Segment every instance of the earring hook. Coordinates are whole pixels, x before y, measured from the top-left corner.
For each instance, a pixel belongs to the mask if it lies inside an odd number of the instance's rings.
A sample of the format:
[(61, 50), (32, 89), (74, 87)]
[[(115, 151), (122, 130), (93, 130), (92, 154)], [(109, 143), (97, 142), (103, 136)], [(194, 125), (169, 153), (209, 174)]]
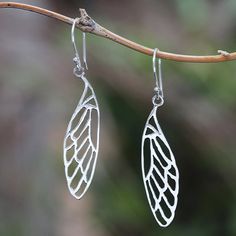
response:
[[(75, 53), (75, 56), (74, 61), (76, 64), (77, 69), (80, 71), (84, 71), (84, 69), (81, 63), (80, 56), (79, 58), (79, 54), (75, 41), (75, 28), (76, 24), (80, 18), (75, 18), (73, 21), (72, 27), (71, 30), (71, 39)], [(85, 66), (86, 69), (88, 69), (86, 58), (86, 35), (83, 31), (83, 62)]]
[[(162, 105), (164, 102), (163, 88), (162, 79), (161, 64), (161, 60), (162, 59), (158, 58), (158, 75), (157, 77), (156, 63), (157, 51), (160, 49), (156, 48), (155, 48), (153, 52), (153, 72), (156, 85), (154, 89), (154, 90), (156, 93), (156, 94), (153, 98), (153, 103), (156, 105)], [(160, 100), (159, 102), (157, 101)]]
[(83, 61), (86, 69), (88, 70), (87, 60), (86, 51), (86, 34), (87, 33), (83, 32)]

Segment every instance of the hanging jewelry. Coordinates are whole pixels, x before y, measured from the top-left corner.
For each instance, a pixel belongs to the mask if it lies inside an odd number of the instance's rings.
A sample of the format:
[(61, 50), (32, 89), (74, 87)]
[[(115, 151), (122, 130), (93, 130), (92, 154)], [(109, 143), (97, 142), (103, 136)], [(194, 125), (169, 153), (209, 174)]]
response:
[[(85, 76), (85, 70), (81, 63), (77, 47), (76, 47), (74, 34), (75, 26), (79, 18), (76, 18), (73, 23), (71, 31), (71, 38), (75, 53), (74, 61), (76, 66), (73, 71), (75, 76), (84, 82), (84, 88), (78, 104), (69, 122), (64, 140), (64, 159), (65, 173), (68, 187), (71, 194), (77, 199), (81, 199), (90, 185), (93, 177), (96, 165), (99, 146), (100, 118), (100, 113), (96, 96), (92, 87)], [(83, 61), (86, 69), (88, 69), (86, 59), (86, 44), (85, 33), (83, 33)]]
[(179, 185), (179, 174), (175, 159), (173, 154), (157, 120), (157, 109), (164, 104), (163, 90), (162, 86), (161, 59), (158, 59), (159, 71), (158, 78), (156, 71), (156, 53), (158, 49), (154, 49), (153, 58), (153, 69), (156, 85), (154, 89), (155, 94), (152, 98), (153, 108), (148, 118), (144, 128), (142, 139), (141, 162), (143, 179), (146, 193), (150, 207), (155, 218), (159, 225), (166, 228), (172, 221), (174, 217), (178, 199)]

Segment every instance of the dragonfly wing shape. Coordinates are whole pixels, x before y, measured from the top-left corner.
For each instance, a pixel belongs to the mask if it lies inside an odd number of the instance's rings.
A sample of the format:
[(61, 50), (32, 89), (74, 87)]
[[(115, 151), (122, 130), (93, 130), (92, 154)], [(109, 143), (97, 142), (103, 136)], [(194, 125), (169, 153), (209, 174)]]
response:
[(154, 106), (147, 120), (144, 130), (142, 140), (142, 151), (141, 156), (142, 172), (145, 189), (149, 204), (153, 214), (155, 218), (159, 225), (163, 227), (167, 227), (172, 221), (174, 217), (178, 199), (179, 185), (179, 174), (173, 154), (156, 118), (157, 106)]
[(96, 165), (99, 146), (100, 117), (100, 114), (97, 99), (92, 87), (84, 76), (81, 77), (84, 82), (84, 90), (77, 106), (74, 112), (68, 125), (64, 140), (64, 159), (65, 173), (68, 187), (70, 192), (75, 198), (80, 199), (84, 195), (91, 183), (94, 173)]

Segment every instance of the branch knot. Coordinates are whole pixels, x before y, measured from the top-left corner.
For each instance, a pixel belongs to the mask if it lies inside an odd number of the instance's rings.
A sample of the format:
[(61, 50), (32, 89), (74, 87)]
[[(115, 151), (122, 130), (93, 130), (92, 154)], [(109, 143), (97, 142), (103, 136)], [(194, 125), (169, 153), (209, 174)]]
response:
[(78, 23), (77, 23), (81, 30), (85, 32), (90, 32), (94, 31), (96, 23), (95, 22), (87, 13), (85, 10), (86, 9), (79, 9), (80, 13), (80, 17)]

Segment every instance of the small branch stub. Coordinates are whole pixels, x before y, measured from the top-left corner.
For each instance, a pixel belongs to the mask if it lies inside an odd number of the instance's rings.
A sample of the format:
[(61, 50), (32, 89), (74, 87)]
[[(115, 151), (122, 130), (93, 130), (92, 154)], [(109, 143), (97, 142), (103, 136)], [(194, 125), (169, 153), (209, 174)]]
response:
[(218, 50), (217, 52), (222, 55), (226, 57), (230, 55), (230, 53), (226, 51), (222, 50)]
[(81, 30), (85, 32), (90, 32), (94, 31), (96, 23), (95, 22), (87, 13), (85, 9), (81, 9), (80, 7), (79, 11), (80, 13), (80, 17), (78, 23), (75, 25)]

